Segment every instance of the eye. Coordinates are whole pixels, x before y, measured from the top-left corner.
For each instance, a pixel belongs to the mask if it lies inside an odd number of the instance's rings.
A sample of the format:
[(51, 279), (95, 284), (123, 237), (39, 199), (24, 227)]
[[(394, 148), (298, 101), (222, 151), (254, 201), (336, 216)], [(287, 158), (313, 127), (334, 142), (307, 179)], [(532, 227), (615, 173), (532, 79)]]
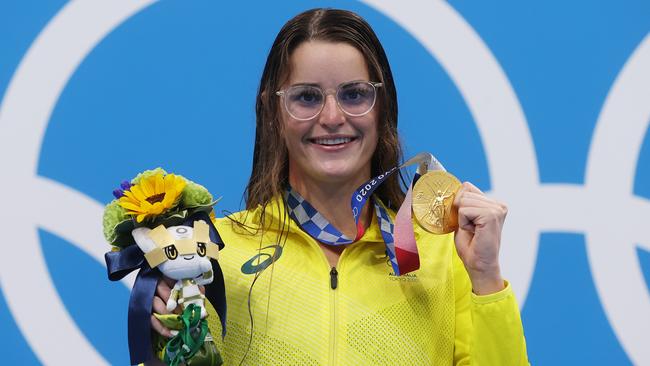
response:
[(372, 87), (364, 83), (352, 83), (354, 84), (349, 84), (342, 87), (339, 93), (339, 99), (341, 103), (353, 105), (358, 104), (365, 103), (367, 100), (372, 99), (373, 95), (372, 96), (373, 91)]
[(177, 258), (178, 254), (178, 252), (174, 245), (170, 245), (164, 248), (165, 255), (166, 255), (168, 259), (173, 260)]
[(201, 242), (198, 242), (197, 245), (197, 254), (202, 257), (204, 257), (206, 254), (206, 244)]
[(304, 86), (299, 87), (294, 87), (289, 93), (289, 99), (291, 103), (296, 103), (304, 106), (308, 106), (319, 105), (322, 101), (323, 98), (320, 90), (314, 87)]

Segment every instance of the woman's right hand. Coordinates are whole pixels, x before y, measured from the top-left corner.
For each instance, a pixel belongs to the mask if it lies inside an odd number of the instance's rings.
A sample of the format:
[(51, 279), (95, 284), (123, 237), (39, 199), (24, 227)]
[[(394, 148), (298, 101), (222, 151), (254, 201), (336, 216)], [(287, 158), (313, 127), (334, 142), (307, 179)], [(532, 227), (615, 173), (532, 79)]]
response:
[[(170, 314), (171, 312), (167, 310), (166, 303), (170, 296), (172, 287), (173, 287), (176, 281), (164, 276), (159, 279), (156, 289), (152, 304), (153, 312), (160, 314)], [(172, 337), (171, 331), (166, 327), (152, 314), (151, 317), (151, 327), (158, 333), (164, 337), (168, 338)], [(174, 313), (180, 314), (180, 307), (177, 307), (174, 311)]]
[[(167, 308), (166, 304), (170, 297), (172, 289), (176, 282), (177, 281), (165, 276), (162, 276), (157, 283), (156, 292), (153, 299), (152, 308), (153, 312), (163, 315), (172, 313), (181, 314), (182, 312), (181, 306), (177, 306), (171, 313)], [(151, 327), (158, 333), (164, 337), (169, 338), (173, 336), (170, 330), (166, 327), (152, 314), (151, 317)], [(205, 294), (205, 286), (199, 286), (199, 289), (202, 294)]]

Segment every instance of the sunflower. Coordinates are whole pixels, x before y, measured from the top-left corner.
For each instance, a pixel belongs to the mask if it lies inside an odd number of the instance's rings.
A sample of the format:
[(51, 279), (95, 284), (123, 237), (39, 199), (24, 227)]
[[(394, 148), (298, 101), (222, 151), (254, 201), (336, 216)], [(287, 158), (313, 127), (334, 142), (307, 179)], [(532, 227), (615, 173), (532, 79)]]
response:
[(136, 220), (139, 223), (149, 216), (159, 215), (175, 206), (186, 184), (185, 178), (172, 174), (165, 174), (161, 172), (150, 176), (142, 177), (137, 184), (132, 185), (128, 190), (124, 190), (123, 195), (119, 199), (119, 205), (127, 210), (127, 214), (133, 215), (137, 215)]

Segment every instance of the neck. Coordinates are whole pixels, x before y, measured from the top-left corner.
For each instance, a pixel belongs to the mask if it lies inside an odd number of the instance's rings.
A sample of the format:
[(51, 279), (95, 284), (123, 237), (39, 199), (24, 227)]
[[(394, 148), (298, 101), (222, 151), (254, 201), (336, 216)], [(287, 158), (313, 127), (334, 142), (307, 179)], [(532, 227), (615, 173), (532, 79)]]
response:
[[(352, 195), (357, 188), (368, 179), (361, 178), (359, 181), (335, 182), (317, 182), (307, 179), (298, 179), (290, 175), (290, 183), (293, 189), (299, 193), (304, 198), (330, 222), (335, 227), (348, 237), (355, 238), (357, 233), (357, 229), (351, 209), (350, 202)], [(363, 208), (361, 214), (360, 221), (363, 226), (367, 227), (371, 220), (369, 206), (367, 203)]]

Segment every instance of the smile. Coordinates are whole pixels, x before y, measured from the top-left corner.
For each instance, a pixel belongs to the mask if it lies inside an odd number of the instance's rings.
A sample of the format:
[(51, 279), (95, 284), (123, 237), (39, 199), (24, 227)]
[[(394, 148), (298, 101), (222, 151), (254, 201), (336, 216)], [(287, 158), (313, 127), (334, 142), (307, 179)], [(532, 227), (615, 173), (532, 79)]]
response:
[(318, 138), (310, 139), (309, 141), (316, 144), (326, 146), (331, 146), (342, 145), (350, 142), (357, 139), (356, 137), (338, 137), (336, 138)]

